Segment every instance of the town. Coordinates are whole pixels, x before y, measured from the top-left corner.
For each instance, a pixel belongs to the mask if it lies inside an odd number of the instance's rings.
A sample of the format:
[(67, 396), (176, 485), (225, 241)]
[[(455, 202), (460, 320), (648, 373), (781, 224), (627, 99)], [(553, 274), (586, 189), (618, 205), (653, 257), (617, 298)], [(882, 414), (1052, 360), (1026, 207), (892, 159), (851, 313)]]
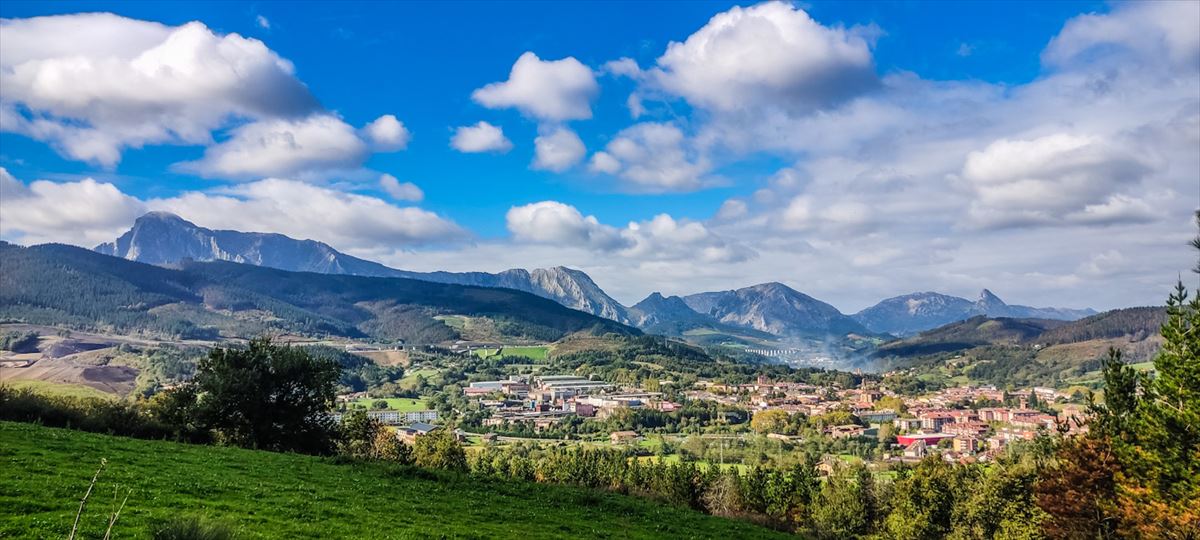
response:
[[(1009, 390), (988, 386), (956, 386), (918, 395), (904, 395), (887, 388), (886, 378), (865, 378), (855, 388), (771, 380), (764, 375), (749, 383), (733, 384), (703, 379), (681, 388), (672, 379), (653, 380), (653, 389), (614, 383), (577, 374), (514, 374), (501, 379), (467, 381), (457, 396), (445, 396), (441, 412), (416, 399), (400, 411), (387, 406), (396, 399), (373, 400), (368, 391), (340, 396), (335, 419), (340, 421), (347, 410), (366, 409), (367, 416), (392, 429), (406, 443), (443, 425), (451, 427), (467, 448), (517, 443), (598, 445), (625, 448), (631, 455), (672, 460), (717, 461), (723, 466), (737, 465), (736, 456), (743, 456), (742, 466), (764, 464), (762, 458), (737, 449), (768, 448), (769, 462), (782, 465), (800, 458), (787, 454), (822, 449), (819, 469), (828, 474), (840, 463), (864, 462), (874, 470), (885, 471), (897, 463), (913, 464), (933, 454), (953, 464), (993, 461), (1014, 442), (1033, 441), (1038, 436), (1085, 432), (1086, 406), (1079, 395), (1044, 387)], [(694, 448), (720, 447), (720, 456), (714, 459), (713, 451), (694, 452)], [(712, 411), (716, 414), (697, 414), (692, 411)]]

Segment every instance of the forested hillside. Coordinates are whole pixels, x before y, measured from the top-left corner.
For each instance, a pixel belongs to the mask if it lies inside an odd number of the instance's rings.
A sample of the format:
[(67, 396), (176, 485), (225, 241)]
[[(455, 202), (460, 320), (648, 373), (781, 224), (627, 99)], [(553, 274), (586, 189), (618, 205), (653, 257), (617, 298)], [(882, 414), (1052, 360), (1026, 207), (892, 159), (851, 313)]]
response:
[(168, 269), (116, 258), (65, 245), (44, 245), (25, 248), (5, 243), (0, 246), (0, 319), (91, 329), (142, 332), (187, 338), (248, 337), (271, 331), (430, 343), (458, 338), (456, 330), (433, 318), (437, 315), (457, 314), (494, 319), (504, 335), (551, 341), (573, 332), (637, 334), (637, 330), (612, 321), (570, 309), (538, 296), (512, 290), (432, 283), (400, 278), (379, 278), (292, 272), (226, 262), (186, 263), (179, 269)]
[(1097, 339), (1118, 338), (1128, 336), (1133, 341), (1138, 341), (1157, 334), (1168, 316), (1165, 307), (1137, 307), (1133, 308), (1118, 309), (1098, 314), (1051, 329), (1038, 336), (1037, 341), (1046, 345), (1073, 343)]
[(1148, 361), (1162, 344), (1157, 331), (1167, 316), (1164, 308), (1149, 307), (1113, 310), (1072, 322), (1054, 320), (975, 317), (882, 345), (872, 355), (879, 370), (906, 370), (931, 382), (948, 384), (968, 382), (1015, 386), (1032, 385), (1097, 387), (1100, 383), (1100, 367), (1108, 349), (1113, 346), (1124, 350), (1126, 360), (1133, 363)]
[(912, 356), (932, 353), (957, 351), (983, 345), (1020, 344), (1036, 338), (1048, 330), (1066, 324), (1062, 321), (1039, 319), (990, 318), (983, 316), (977, 316), (963, 321), (949, 324), (920, 334), (914, 337), (887, 343), (878, 349), (875, 356)]

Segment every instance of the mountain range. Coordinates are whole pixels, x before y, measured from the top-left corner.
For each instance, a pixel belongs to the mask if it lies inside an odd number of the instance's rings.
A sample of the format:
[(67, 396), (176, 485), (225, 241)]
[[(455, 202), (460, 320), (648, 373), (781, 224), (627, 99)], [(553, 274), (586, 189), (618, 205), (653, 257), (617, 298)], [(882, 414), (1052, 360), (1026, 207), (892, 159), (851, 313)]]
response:
[(452, 316), (485, 322), (492, 339), (519, 339), (553, 341), (574, 333), (638, 335), (638, 330), (614, 321), (572, 309), (532, 294), (510, 289), (439, 283), (405, 278), (357, 276), (287, 271), (244, 263), (185, 260), (169, 268), (130, 261), (71, 246), (50, 244), (26, 247), (0, 242), (0, 320), (105, 330), (173, 335), (185, 339), (245, 338), (281, 332), (437, 344), (470, 338), (445, 320)]
[(886, 299), (853, 315), (854, 319), (872, 331), (900, 336), (910, 335), (954, 322), (968, 319), (976, 316), (1062, 320), (1075, 320), (1097, 314), (1093, 309), (1041, 308), (1007, 304), (989, 290), (984, 289), (975, 301), (934, 292), (920, 292)]
[(154, 265), (176, 266), (189, 261), (226, 261), (300, 272), (412, 279), (438, 283), (512, 289), (535, 294), (573, 309), (657, 333), (680, 335), (690, 332), (728, 333), (752, 332), (764, 337), (809, 337), (878, 334), (908, 335), (978, 315), (1071, 320), (1090, 315), (1095, 311), (1008, 305), (986, 289), (976, 301), (930, 292), (918, 293), (887, 299), (854, 315), (845, 315), (831, 305), (776, 282), (729, 290), (668, 297), (655, 293), (629, 308), (609, 296), (584, 272), (568, 268), (511, 269), (496, 273), (476, 272), (419, 272), (397, 269), (342, 253), (320, 241), (295, 239), (279, 234), (216, 230), (200, 227), (171, 213), (151, 212), (137, 219), (131, 229), (112, 242), (96, 245), (95, 252)]
[(382, 277), (399, 277), (433, 282), (520, 290), (551, 299), (570, 308), (624, 323), (629, 322), (625, 307), (609, 296), (583, 272), (563, 267), (528, 270), (512, 269), (497, 273), (473, 272), (416, 272), (397, 269), (339, 252), (327, 244), (312, 240), (298, 240), (279, 234), (207, 229), (167, 212), (150, 212), (137, 219), (131, 229), (114, 241), (96, 246), (94, 251), (130, 260), (158, 265), (173, 265), (185, 260), (237, 262), (291, 271)]

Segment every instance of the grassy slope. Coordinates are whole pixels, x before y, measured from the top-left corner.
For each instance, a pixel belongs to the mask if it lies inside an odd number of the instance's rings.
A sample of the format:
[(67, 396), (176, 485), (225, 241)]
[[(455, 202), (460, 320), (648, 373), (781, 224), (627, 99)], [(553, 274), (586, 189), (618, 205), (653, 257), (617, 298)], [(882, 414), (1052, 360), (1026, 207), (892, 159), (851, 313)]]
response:
[(548, 357), (549, 346), (540, 345), (538, 346), (516, 346), (504, 347), (500, 349), (475, 349), (472, 354), (481, 358), (489, 358), (493, 356), (518, 357), (528, 358), (532, 360), (544, 360)]
[(66, 397), (83, 398), (116, 399), (117, 395), (109, 393), (84, 385), (36, 380), (11, 380), (3, 382), (4, 386), (16, 390), (28, 389), (41, 394)]
[(636, 498), (568, 487), (474, 479), (382, 464), (337, 464), (322, 458), (122, 438), (0, 421), (0, 538), (65, 537), (78, 504), (101, 458), (108, 458), (109, 467), (98, 483), (81, 526), (87, 537), (102, 535), (114, 486), (133, 490), (116, 530), (119, 537), (145, 537), (158, 520), (189, 513), (210, 516), (233, 526), (243, 538), (422, 538), (432, 536), (483, 538), (763, 538), (783, 536), (751, 524), (721, 519)]
[(371, 409), (374, 402), (382, 400), (388, 402), (388, 409), (404, 412), (423, 411), (430, 409), (427, 404), (423, 399), (398, 398), (363, 398), (351, 402), (351, 404)]

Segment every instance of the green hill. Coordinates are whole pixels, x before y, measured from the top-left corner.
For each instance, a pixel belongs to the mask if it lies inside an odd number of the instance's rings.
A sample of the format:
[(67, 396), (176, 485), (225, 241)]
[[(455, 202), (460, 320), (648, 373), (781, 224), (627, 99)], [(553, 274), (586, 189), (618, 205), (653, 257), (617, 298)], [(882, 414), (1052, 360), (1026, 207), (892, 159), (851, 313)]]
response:
[(1112, 310), (1072, 322), (1054, 320), (975, 317), (884, 344), (871, 354), (880, 370), (907, 369), (927, 380), (939, 380), (949, 383), (983, 383), (1019, 386), (1039, 385), (1064, 387), (1079, 386), (1097, 387), (1101, 383), (1099, 368), (1110, 347), (1121, 349), (1127, 361), (1133, 363), (1150, 360), (1161, 346), (1159, 328), (1165, 319), (1165, 309), (1157, 307)]
[(642, 499), (585, 489), (513, 481), (487, 480), (379, 463), (339, 463), (330, 459), (238, 449), (130, 439), (0, 421), (0, 508), (0, 538), (65, 538), (82, 497), (102, 457), (109, 465), (97, 484), (81, 523), (84, 538), (100, 537), (105, 529), (115, 488), (132, 491), (115, 530), (115, 538), (146, 537), (165, 520), (185, 516), (205, 516), (230, 526), (240, 538), (749, 538), (784, 538), (782, 534), (747, 523), (715, 517)]
[(1166, 307), (1137, 307), (1112, 310), (1078, 320), (1047, 331), (1037, 338), (1038, 343), (1052, 345), (1082, 342), (1092, 340), (1128, 337), (1130, 341), (1139, 341), (1158, 334), (1167, 317)]
[(563, 306), (550, 300), (516, 290), (435, 283), (402, 278), (388, 278), (292, 272), (230, 262), (186, 263), (174, 269), (138, 263), (69, 246), (50, 244), (25, 248), (0, 241), (0, 319), (91, 329), (150, 332), (186, 338), (253, 337), (270, 331), (435, 343), (458, 339), (458, 331), (435, 318), (440, 315), (460, 315), (490, 318), (501, 335), (551, 341), (575, 332), (640, 334), (636, 329)]
[(875, 352), (875, 356), (892, 356), (905, 357), (936, 353), (959, 351), (985, 345), (1017, 345), (1036, 338), (1048, 330), (1067, 324), (1063, 321), (1040, 319), (991, 318), (983, 316), (977, 316), (920, 333), (916, 336), (887, 343), (882, 346)]

